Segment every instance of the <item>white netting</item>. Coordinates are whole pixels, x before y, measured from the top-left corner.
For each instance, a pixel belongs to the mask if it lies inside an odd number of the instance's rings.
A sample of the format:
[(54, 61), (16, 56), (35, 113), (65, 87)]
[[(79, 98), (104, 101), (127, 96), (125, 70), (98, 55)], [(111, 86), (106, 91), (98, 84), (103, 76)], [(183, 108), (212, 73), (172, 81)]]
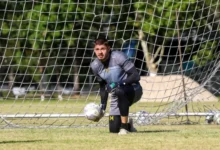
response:
[[(131, 110), (131, 115), (135, 118), (143, 112), (140, 120), (146, 124), (158, 123), (163, 117), (173, 116), (177, 113), (190, 113), (211, 115), (220, 108), (218, 104), (220, 92), (220, 51), (219, 47), (220, 13), (220, 0), (214, 0), (133, 0), (123, 1), (115, 0), (111, 1), (103, 0), (83, 0), (79, 1), (67, 0), (23, 0), (18, 1), (10, 0), (1, 0), (0, 5), (0, 73), (1, 89), (0, 94), (1, 98), (0, 103), (1, 127), (63, 127), (100, 126), (108, 124), (104, 118), (101, 122), (94, 124), (86, 119), (83, 114), (83, 107), (90, 102), (99, 103), (98, 86), (90, 69), (89, 65), (94, 58), (93, 49), (93, 40), (100, 36), (107, 36), (113, 49), (117, 49), (126, 53), (135, 64), (141, 76), (141, 81), (144, 91), (142, 99)], [(199, 123), (202, 117), (197, 117), (194, 121)], [(192, 119), (187, 117), (187, 122)], [(142, 117), (146, 115), (146, 121)], [(137, 119), (137, 123), (141, 121)]]

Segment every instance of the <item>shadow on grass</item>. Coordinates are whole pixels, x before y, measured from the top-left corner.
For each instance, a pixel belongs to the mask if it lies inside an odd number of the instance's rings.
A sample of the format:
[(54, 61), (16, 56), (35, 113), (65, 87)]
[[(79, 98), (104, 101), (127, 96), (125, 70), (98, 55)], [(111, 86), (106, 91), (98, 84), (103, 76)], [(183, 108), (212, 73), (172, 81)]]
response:
[(10, 140), (12, 141), (0, 141), (0, 144), (10, 144), (23, 143), (31, 143), (43, 141), (44, 140), (28, 140), (20, 141), (16, 141)]
[(179, 132), (179, 130), (152, 130), (148, 131), (150, 130), (147, 130), (143, 131), (138, 131), (135, 133), (154, 133), (167, 132)]

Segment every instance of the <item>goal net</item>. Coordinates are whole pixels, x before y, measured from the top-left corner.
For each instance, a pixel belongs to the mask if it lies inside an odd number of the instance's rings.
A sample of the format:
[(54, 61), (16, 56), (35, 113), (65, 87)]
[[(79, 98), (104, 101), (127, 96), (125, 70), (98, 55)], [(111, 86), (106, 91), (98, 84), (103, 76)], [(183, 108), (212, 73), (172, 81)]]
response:
[(86, 120), (82, 110), (88, 102), (100, 103), (99, 92), (99, 87), (93, 75), (89, 66), (95, 56), (93, 52), (93, 40), (100, 36), (104, 36), (109, 39), (112, 49), (123, 51), (134, 63), (141, 77), (141, 83), (144, 93), (140, 101), (130, 108), (130, 115), (137, 125), (190, 122), (199, 123), (211, 122), (215, 114), (219, 113), (220, 105), (218, 104), (220, 92), (220, 38), (220, 0), (129, 0), (125, 1), (117, 0), (110, 1), (104, 0), (82, 0), (78, 1), (70, 0), (0, 0), (0, 7), (0, 92), (0, 127), (32, 127), (36, 128), (51, 127), (68, 127), (99, 126), (108, 125), (107, 116), (97, 123)]

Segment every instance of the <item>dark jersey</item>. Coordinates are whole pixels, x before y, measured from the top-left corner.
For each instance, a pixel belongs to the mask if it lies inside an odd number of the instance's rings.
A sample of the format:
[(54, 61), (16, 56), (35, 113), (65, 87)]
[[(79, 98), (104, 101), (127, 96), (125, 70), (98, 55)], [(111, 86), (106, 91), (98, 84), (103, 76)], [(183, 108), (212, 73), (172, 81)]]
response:
[[(127, 76), (128, 76), (126, 72), (131, 69), (134, 65), (123, 52), (117, 51), (112, 51), (110, 55), (110, 58), (108, 64), (104, 64), (96, 58), (91, 64), (91, 67), (96, 77), (100, 78), (106, 82), (106, 83), (119, 82), (126, 80)], [(138, 81), (139, 81), (139, 75), (135, 77), (138, 79), (132, 79)]]
[[(100, 84), (100, 92), (102, 104), (106, 104), (107, 102), (108, 94), (105, 90), (105, 84), (115, 82), (124, 82), (127, 84), (139, 83), (140, 77), (137, 71), (134, 66), (134, 65), (124, 53), (119, 51), (112, 51), (109, 58), (106, 62), (102, 62), (98, 59), (96, 58), (90, 65), (93, 72), (97, 78)], [(117, 104), (118, 99), (112, 93), (111, 97), (110, 114), (111, 115), (120, 115), (120, 113), (118, 109), (118, 102)]]

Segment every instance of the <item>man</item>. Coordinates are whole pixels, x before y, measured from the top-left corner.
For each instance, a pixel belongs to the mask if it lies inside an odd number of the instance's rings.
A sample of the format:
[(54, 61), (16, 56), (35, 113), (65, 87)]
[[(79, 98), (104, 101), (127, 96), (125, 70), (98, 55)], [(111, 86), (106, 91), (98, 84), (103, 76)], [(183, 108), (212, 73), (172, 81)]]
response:
[[(139, 83), (140, 77), (134, 65), (123, 52), (117, 51), (112, 51), (108, 43), (108, 39), (100, 38), (95, 40), (94, 51), (97, 57), (91, 64), (91, 68), (99, 83), (100, 87), (101, 106), (101, 110), (104, 112), (106, 109), (108, 94), (111, 94), (111, 99), (109, 117), (109, 128), (110, 132), (114, 133), (118, 133), (119, 135), (126, 134), (129, 132), (133, 132), (136, 130), (133, 126), (132, 120), (128, 121), (129, 107), (140, 99), (142, 95), (142, 88)], [(102, 115), (96, 120), (98, 121), (104, 115)]]

